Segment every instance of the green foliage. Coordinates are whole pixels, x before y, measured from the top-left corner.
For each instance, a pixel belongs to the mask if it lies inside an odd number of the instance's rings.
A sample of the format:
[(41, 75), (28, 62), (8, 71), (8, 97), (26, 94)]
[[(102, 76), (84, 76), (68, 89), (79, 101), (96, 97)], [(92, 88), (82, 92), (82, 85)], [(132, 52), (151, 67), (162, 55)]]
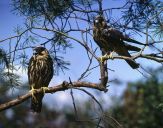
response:
[(127, 89), (124, 93), (123, 98), (123, 100), (120, 105), (119, 103), (118, 105), (113, 107), (113, 112), (112, 110), (113, 117), (114, 117), (126, 128), (161, 128), (163, 125), (163, 116), (162, 105), (161, 105), (163, 102), (163, 81), (159, 79), (159, 75), (163, 76), (161, 68), (156, 71), (154, 71), (152, 77), (143, 82), (144, 81), (141, 81), (134, 83), (129, 84)]
[(82, 6), (80, 5), (84, 6), (88, 6), (94, 4), (98, 2), (98, 0), (73, 0), (73, 3), (77, 5), (79, 5)]
[(159, 0), (140, 0), (132, 1), (128, 0), (128, 10), (124, 11), (123, 14), (123, 18), (125, 25), (133, 24), (132, 25), (132, 27), (136, 29), (142, 29), (148, 28), (153, 29), (153, 31), (154, 35), (159, 37), (161, 40), (163, 32), (162, 26), (163, 22), (163, 14), (162, 16), (163, 8), (163, 2), (162, 2)]
[(85, 6), (90, 5), (97, 1), (98, 0), (13, 0), (14, 10), (16, 10), (22, 15), (29, 16), (40, 17), (45, 16), (47, 20), (48, 19), (54, 18), (58, 16), (65, 16), (72, 12), (72, 7), (77, 5), (81, 6)]
[(0, 80), (1, 82), (0, 87), (4, 85), (5, 83), (8, 88), (9, 86), (9, 85), (13, 87), (13, 86), (17, 86), (20, 85), (19, 76), (12, 72), (11, 69), (12, 67), (10, 61), (9, 63), (9, 58), (4, 50), (5, 49), (0, 48)]
[(0, 66), (4, 68), (5, 67), (9, 68), (9, 63), (8, 58), (5, 51), (3, 50), (5, 49), (0, 48)]
[(14, 5), (13, 3), (15, 9), (19, 11), (20, 14), (28, 16), (34, 16), (39, 17), (44, 15), (46, 18), (46, 15), (51, 17), (58, 16), (65, 14), (68, 12), (68, 7), (69, 9), (72, 4), (71, 0), (13, 0)]
[(55, 63), (54, 64), (55, 70), (54, 70), (56, 75), (58, 75), (60, 71), (61, 70), (64, 74), (64, 70), (68, 70), (69, 68), (67, 67), (71, 64), (70, 63), (69, 61), (65, 61), (63, 57), (59, 56), (56, 56), (56, 57), (52, 55), (51, 56), (52, 58)]

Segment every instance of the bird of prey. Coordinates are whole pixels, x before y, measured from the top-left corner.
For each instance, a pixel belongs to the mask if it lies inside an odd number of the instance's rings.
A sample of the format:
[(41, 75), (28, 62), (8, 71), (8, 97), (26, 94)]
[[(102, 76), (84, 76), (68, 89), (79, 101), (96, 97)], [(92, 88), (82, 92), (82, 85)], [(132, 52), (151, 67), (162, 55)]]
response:
[[(124, 42), (124, 41), (138, 43), (138, 44), (141, 43), (128, 37), (123, 35), (123, 33), (115, 29), (114, 29), (108, 25), (107, 24), (107, 23), (103, 17), (104, 16), (97, 16), (94, 21), (93, 33), (93, 37), (98, 46), (100, 47), (101, 51), (107, 54), (110, 54), (110, 56), (112, 52), (116, 52), (118, 55), (122, 56), (131, 57), (130, 53), (127, 51), (140, 51), (141, 49), (137, 47), (130, 45)], [(139, 67), (139, 64), (137, 63), (133, 60), (124, 60), (134, 69), (135, 69)]]
[[(34, 53), (29, 62), (28, 71), (28, 79), (31, 91), (35, 91), (33, 90), (37, 89), (41, 89), (39, 88), (45, 89), (45, 87), (48, 87), (49, 83), (51, 80), (53, 76), (53, 63), (52, 59), (49, 54), (49, 53), (46, 48), (39, 46), (34, 48)], [(31, 110), (32, 108), (33, 112), (37, 112), (37, 113), (41, 112), (42, 105), (42, 101), (44, 94), (44, 92), (36, 94), (32, 94), (34, 93), (32, 92), (31, 103)]]

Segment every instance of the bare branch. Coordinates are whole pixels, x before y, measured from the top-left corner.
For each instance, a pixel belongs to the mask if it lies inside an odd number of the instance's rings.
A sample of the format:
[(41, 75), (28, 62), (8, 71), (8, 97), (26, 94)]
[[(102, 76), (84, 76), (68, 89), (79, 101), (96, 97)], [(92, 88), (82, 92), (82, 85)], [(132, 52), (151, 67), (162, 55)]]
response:
[(132, 56), (133, 57), (119, 56), (113, 56), (112, 58), (106, 57), (108, 56), (103, 56), (103, 60), (114, 59), (122, 59), (134, 61), (132, 60), (139, 58), (144, 58), (155, 61), (161, 63), (163, 62), (163, 57), (161, 56), (157, 56), (157, 54), (141, 54), (140, 52), (140, 54)]
[[(105, 89), (100, 87), (99, 84), (86, 82), (80, 82), (76, 81), (78, 82), (74, 82), (71, 84), (64, 82), (63, 83), (56, 86), (50, 87), (44, 91), (46, 92), (44, 93), (55, 93), (59, 91), (64, 91), (68, 89), (72, 88), (72, 84), (74, 88), (75, 87), (85, 87), (99, 90), (100, 91), (105, 91)], [(2, 111), (17, 105), (25, 101), (31, 97), (32, 93), (32, 92), (28, 92), (27, 94), (20, 96), (18, 96), (18, 98), (13, 100), (0, 105), (0, 111)], [(43, 91), (42, 87), (41, 89), (38, 89), (34, 91), (34, 93), (39, 93), (43, 92)]]

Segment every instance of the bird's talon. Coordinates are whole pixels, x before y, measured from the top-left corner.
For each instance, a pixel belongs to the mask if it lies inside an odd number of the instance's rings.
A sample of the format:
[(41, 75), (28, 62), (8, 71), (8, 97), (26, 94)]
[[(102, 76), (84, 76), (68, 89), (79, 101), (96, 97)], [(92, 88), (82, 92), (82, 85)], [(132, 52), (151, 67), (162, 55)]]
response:
[(107, 57), (107, 54), (104, 55), (100, 57), (99, 56), (99, 60), (101, 63), (105, 61)]
[(107, 58), (112, 59), (113, 59), (113, 56), (112, 55), (108, 55)]
[(114, 51), (112, 52), (108, 55), (107, 54), (107, 58), (112, 59), (113, 59), (113, 55)]
[(46, 91), (50, 89), (47, 87), (41, 87), (41, 90), (42, 88), (44, 95)]
[(101, 57), (99, 57), (99, 60), (102, 64), (103, 60), (103, 56)]
[(29, 92), (31, 92), (31, 95), (34, 100), (37, 101), (36, 97), (34, 95), (34, 91), (35, 91), (37, 90), (33, 88), (33, 85), (31, 89)]

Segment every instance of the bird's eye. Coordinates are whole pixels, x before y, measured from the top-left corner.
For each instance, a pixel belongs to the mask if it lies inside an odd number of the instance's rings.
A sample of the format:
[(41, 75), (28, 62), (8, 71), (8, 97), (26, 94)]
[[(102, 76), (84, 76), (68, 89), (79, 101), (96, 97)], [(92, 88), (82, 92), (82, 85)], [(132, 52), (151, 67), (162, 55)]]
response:
[(37, 55), (38, 54), (35, 50), (33, 53), (33, 55)]
[(98, 23), (99, 21), (100, 20), (95, 20), (95, 23)]

